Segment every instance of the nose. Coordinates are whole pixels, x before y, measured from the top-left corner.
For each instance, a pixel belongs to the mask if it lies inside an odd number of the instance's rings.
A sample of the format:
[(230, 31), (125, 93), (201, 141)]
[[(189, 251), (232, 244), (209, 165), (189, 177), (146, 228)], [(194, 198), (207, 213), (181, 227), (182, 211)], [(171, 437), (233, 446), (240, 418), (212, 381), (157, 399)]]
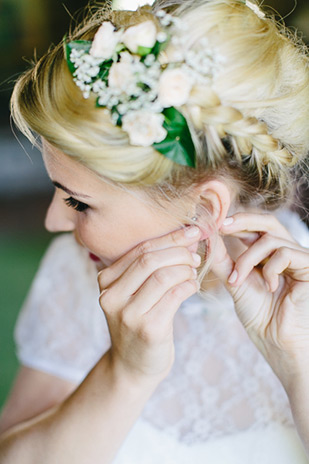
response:
[(76, 212), (70, 208), (64, 203), (60, 193), (58, 190), (56, 190), (53, 197), (48, 209), (45, 220), (45, 228), (50, 232), (67, 232), (75, 230), (75, 218)]

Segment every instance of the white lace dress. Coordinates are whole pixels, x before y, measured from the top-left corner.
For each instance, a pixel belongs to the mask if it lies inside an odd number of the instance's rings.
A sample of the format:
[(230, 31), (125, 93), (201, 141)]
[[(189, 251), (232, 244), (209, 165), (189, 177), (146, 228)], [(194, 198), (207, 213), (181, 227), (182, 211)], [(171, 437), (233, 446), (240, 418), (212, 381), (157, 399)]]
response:
[[(279, 464), (299, 464), (308, 463), (301, 443), (295, 431), (286, 395), (280, 383), (268, 365), (252, 343), (235, 315), (231, 299), (227, 293), (222, 293), (217, 300), (206, 301), (197, 296), (190, 297), (179, 310), (175, 318), (175, 334), (176, 360), (168, 377), (162, 382), (146, 405), (140, 418), (130, 432), (114, 460), (114, 464)], [(64, 234), (53, 241), (44, 258), (18, 320), (15, 333), (19, 360), (24, 365), (50, 373), (78, 384), (109, 347), (110, 341), (105, 319), (98, 303), (98, 291), (95, 268), (88, 255), (75, 241), (72, 235)], [(285, 212), (280, 215), (283, 222), (289, 223), (289, 228), (304, 246), (309, 246), (308, 231), (295, 214)]]

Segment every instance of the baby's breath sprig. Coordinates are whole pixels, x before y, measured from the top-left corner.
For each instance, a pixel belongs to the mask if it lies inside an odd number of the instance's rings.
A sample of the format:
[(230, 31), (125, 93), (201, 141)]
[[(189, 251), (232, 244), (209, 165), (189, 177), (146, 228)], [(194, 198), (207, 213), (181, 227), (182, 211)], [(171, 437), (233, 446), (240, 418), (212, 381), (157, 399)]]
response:
[[(97, 95), (96, 106), (109, 109), (113, 123), (127, 132), (131, 144), (137, 146), (152, 146), (159, 152), (176, 163), (195, 168), (195, 149), (186, 119), (176, 107), (180, 107), (187, 102), (192, 88), (194, 84), (213, 77), (220, 65), (220, 60), (205, 40), (196, 49), (187, 51), (184, 40), (178, 32), (184, 28), (180, 20), (162, 10), (156, 13), (162, 28), (158, 31), (154, 21), (149, 20), (126, 29), (116, 30), (113, 24), (108, 21), (103, 22), (92, 41), (77, 40), (66, 43), (66, 57), (69, 69), (77, 86), (81, 89), (84, 98), (89, 98), (91, 93)], [(171, 63), (162, 65), (158, 58), (160, 53), (171, 44), (175, 52)]]

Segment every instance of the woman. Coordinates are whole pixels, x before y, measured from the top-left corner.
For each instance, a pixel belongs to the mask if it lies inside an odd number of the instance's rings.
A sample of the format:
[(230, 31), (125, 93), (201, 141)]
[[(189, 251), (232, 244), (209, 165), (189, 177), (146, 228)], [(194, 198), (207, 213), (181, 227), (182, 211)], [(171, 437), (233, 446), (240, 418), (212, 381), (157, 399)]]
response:
[[(61, 45), (53, 48), (17, 82), (12, 99), (13, 116), (19, 128), (31, 138), (33, 133), (41, 135), (43, 158), (49, 175), (56, 188), (46, 219), (47, 230), (72, 232), (56, 239), (45, 258), (17, 326), (17, 339), (22, 369), (2, 416), (1, 462), (96, 463), (219, 462), (307, 462), (309, 435), (307, 387), (309, 257), (308, 250), (292, 236), (307, 240), (307, 234), (293, 214), (283, 210), (275, 214), (288, 224), (289, 231), (268, 211), (278, 209), (292, 200), (292, 187), (304, 164), (309, 142), (308, 114), (309, 110), (308, 56), (253, 3), (236, 0), (188, 1), (184, 2), (159, 2), (134, 12), (97, 11)], [(107, 322), (94, 303), (98, 298)], [(98, 270), (99, 293), (94, 287)]]

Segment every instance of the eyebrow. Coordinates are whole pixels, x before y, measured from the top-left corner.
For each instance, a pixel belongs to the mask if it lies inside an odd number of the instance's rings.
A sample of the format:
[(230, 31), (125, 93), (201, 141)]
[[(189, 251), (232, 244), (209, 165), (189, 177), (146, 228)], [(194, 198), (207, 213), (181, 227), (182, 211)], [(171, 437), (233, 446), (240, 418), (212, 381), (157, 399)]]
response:
[(57, 188), (61, 189), (70, 195), (75, 196), (77, 196), (83, 198), (92, 198), (88, 195), (82, 194), (75, 192), (72, 191), (66, 187), (62, 185), (58, 182), (56, 181), (52, 181), (53, 185)]

